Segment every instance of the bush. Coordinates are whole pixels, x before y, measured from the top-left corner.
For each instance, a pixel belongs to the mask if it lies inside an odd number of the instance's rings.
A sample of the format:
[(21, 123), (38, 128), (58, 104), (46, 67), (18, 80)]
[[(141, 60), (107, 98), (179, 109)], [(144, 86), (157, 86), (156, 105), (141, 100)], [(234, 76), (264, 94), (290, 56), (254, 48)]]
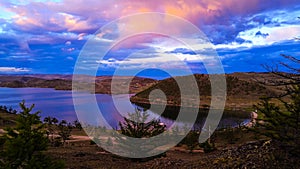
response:
[(198, 142), (199, 137), (199, 133), (198, 133), (195, 131), (190, 131), (180, 143), (183, 144), (185, 144), (188, 148), (191, 153), (199, 144), (199, 140)]
[(213, 151), (217, 149), (216, 148), (214, 144), (215, 143), (212, 143), (208, 140), (206, 141), (205, 142), (200, 144), (200, 147), (202, 147), (205, 153), (208, 153)]
[(62, 120), (59, 124), (58, 126), (59, 130), (58, 134), (60, 135), (63, 141), (64, 146), (65, 145), (65, 141), (68, 140), (71, 135), (71, 133), (73, 126), (69, 123), (68, 123), (64, 120)]

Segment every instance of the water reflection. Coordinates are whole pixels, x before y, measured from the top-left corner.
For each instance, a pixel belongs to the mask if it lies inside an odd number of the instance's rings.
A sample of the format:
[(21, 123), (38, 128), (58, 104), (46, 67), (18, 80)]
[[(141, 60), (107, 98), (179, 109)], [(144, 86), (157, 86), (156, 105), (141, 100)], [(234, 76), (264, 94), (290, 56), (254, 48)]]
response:
[[(64, 119), (69, 121), (73, 121), (77, 119), (77, 116), (75, 112), (72, 97), (72, 91), (60, 91), (52, 89), (38, 88), (0, 88), (0, 105), (5, 105), (13, 108), (19, 110), (18, 103), (25, 99), (27, 105), (35, 104), (35, 111), (40, 110), (41, 112), (42, 119), (47, 116), (52, 116), (57, 118), (60, 120)], [(115, 128), (118, 126), (118, 122), (123, 120), (123, 116), (127, 117), (127, 114), (135, 111), (136, 105), (133, 105), (129, 102), (128, 95), (114, 95), (115, 103), (113, 103), (112, 96), (104, 94), (95, 94), (98, 105), (98, 107), (109, 126), (105, 126), (110, 128)], [(158, 118), (169, 127), (172, 125), (177, 116), (178, 110), (174, 109), (169, 109), (164, 112), (162, 117), (159, 116), (160, 112), (155, 113), (155, 107), (149, 111), (150, 116), (149, 119)], [(93, 125), (99, 125), (99, 119), (96, 118), (99, 111), (91, 108), (89, 112), (85, 112), (79, 113), (83, 116), (79, 117), (86, 123)], [(223, 117), (218, 127), (235, 126), (239, 123), (246, 123), (249, 121), (247, 117), (242, 118), (226, 116)], [(198, 128), (202, 127), (206, 116), (205, 112), (200, 112), (198, 116), (196, 125), (193, 127)], [(81, 106), (90, 106), (86, 98), (86, 94), (83, 94), (79, 96), (80, 98), (80, 102)], [(177, 125), (183, 126), (190, 121), (183, 121)], [(189, 110), (190, 109), (186, 109), (184, 113), (188, 116)], [(117, 107), (114, 105), (118, 105)]]

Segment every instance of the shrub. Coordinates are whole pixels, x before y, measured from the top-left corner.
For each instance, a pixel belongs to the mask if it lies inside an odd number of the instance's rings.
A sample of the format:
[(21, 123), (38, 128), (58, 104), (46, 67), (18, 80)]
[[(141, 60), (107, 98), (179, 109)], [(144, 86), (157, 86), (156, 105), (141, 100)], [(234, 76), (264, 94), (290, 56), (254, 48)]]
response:
[(60, 135), (63, 141), (64, 146), (65, 145), (65, 141), (68, 140), (71, 135), (71, 133), (73, 126), (69, 123), (68, 123), (64, 120), (62, 120), (59, 124), (58, 126), (59, 130), (58, 134)]
[(199, 144), (198, 140), (199, 138), (199, 133), (198, 133), (195, 131), (190, 131), (186, 136), (181, 142), (181, 144), (185, 144), (188, 148), (190, 152), (191, 153)]
[(216, 148), (214, 144), (215, 143), (212, 143), (208, 140), (206, 141), (205, 142), (200, 144), (200, 147), (202, 147), (205, 153), (208, 153), (213, 151), (217, 149)]

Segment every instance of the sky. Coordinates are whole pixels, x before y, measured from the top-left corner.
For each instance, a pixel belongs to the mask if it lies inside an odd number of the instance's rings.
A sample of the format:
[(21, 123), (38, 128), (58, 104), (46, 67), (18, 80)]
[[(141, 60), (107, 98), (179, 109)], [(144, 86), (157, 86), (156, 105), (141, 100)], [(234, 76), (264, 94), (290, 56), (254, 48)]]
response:
[[(300, 0), (224, 0), (220, 1), (204, 0), (166, 0), (162, 1), (154, 0), (61, 0), (34, 0), (30, 1), (22, 0), (2, 0), (0, 4), (0, 74), (73, 74), (75, 68), (82, 69), (81, 73), (91, 74), (95, 69), (98, 75), (113, 75), (116, 71), (118, 75), (133, 75), (140, 71), (140, 76), (165, 77), (169, 71), (174, 75), (185, 75), (191, 73), (207, 73), (207, 67), (216, 68), (216, 62), (213, 58), (217, 57), (226, 73), (239, 72), (266, 72), (262, 65), (275, 65), (280, 62), (287, 62), (280, 54), (291, 55), (297, 57), (300, 53), (300, 43), (296, 37), (300, 38)], [(183, 19), (188, 23), (193, 25), (204, 34), (198, 35), (190, 31), (192, 28), (183, 22), (167, 16), (177, 16), (179, 20)], [(130, 17), (136, 15), (149, 13), (157, 12), (163, 17), (155, 19), (147, 17)], [(133, 33), (152, 29), (155, 33), (131, 34)], [(134, 36), (124, 38), (119, 41), (126, 33)], [(87, 43), (97, 40), (97, 44), (91, 47), (92, 43)], [(107, 27), (112, 29), (103, 29)], [(212, 48), (215, 52), (211, 52)]]

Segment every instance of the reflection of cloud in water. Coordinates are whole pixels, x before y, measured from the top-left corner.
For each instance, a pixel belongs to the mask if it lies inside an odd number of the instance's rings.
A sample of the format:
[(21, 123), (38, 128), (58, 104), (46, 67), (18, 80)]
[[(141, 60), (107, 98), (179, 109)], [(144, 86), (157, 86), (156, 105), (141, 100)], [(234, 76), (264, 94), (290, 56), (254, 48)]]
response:
[[(19, 110), (19, 104), (22, 100), (26, 100), (26, 105), (36, 104), (35, 105), (34, 111), (40, 110), (41, 112), (42, 119), (47, 116), (52, 116), (57, 118), (60, 120), (64, 119), (69, 121), (73, 121), (77, 119), (77, 116), (75, 112), (72, 97), (72, 91), (60, 91), (52, 89), (44, 88), (0, 88), (0, 105), (4, 105), (8, 107), (12, 106), (15, 109)], [(127, 106), (131, 103), (128, 100), (128, 95), (119, 95), (113, 96), (119, 109), (117, 111), (116, 107), (112, 101), (112, 97), (110, 95), (100, 94), (96, 94), (96, 98), (98, 103), (98, 107), (94, 108), (90, 105), (90, 101), (87, 97), (87, 93), (83, 93), (78, 95), (79, 99), (78, 105), (79, 104), (89, 110), (88, 112), (79, 112), (80, 119), (89, 124), (94, 125), (99, 125), (99, 121), (100, 121), (97, 108), (99, 107), (103, 116), (109, 124), (110, 126), (114, 128), (118, 126), (118, 122), (123, 120), (123, 116), (127, 117), (128, 113), (133, 113), (135, 110), (135, 106)], [(226, 126), (236, 126), (237, 119), (229, 118), (225, 118), (221, 120), (219, 127)], [(173, 120), (166, 118), (160, 117), (160, 120), (164, 123), (169, 127), (173, 124)], [(149, 115), (149, 120), (153, 119), (157, 119), (159, 115), (148, 110), (150, 117)], [(205, 117), (203, 120), (198, 121), (198, 126), (203, 125)], [(178, 126), (184, 126), (185, 123), (179, 123)], [(245, 123), (248, 119), (243, 119)]]

